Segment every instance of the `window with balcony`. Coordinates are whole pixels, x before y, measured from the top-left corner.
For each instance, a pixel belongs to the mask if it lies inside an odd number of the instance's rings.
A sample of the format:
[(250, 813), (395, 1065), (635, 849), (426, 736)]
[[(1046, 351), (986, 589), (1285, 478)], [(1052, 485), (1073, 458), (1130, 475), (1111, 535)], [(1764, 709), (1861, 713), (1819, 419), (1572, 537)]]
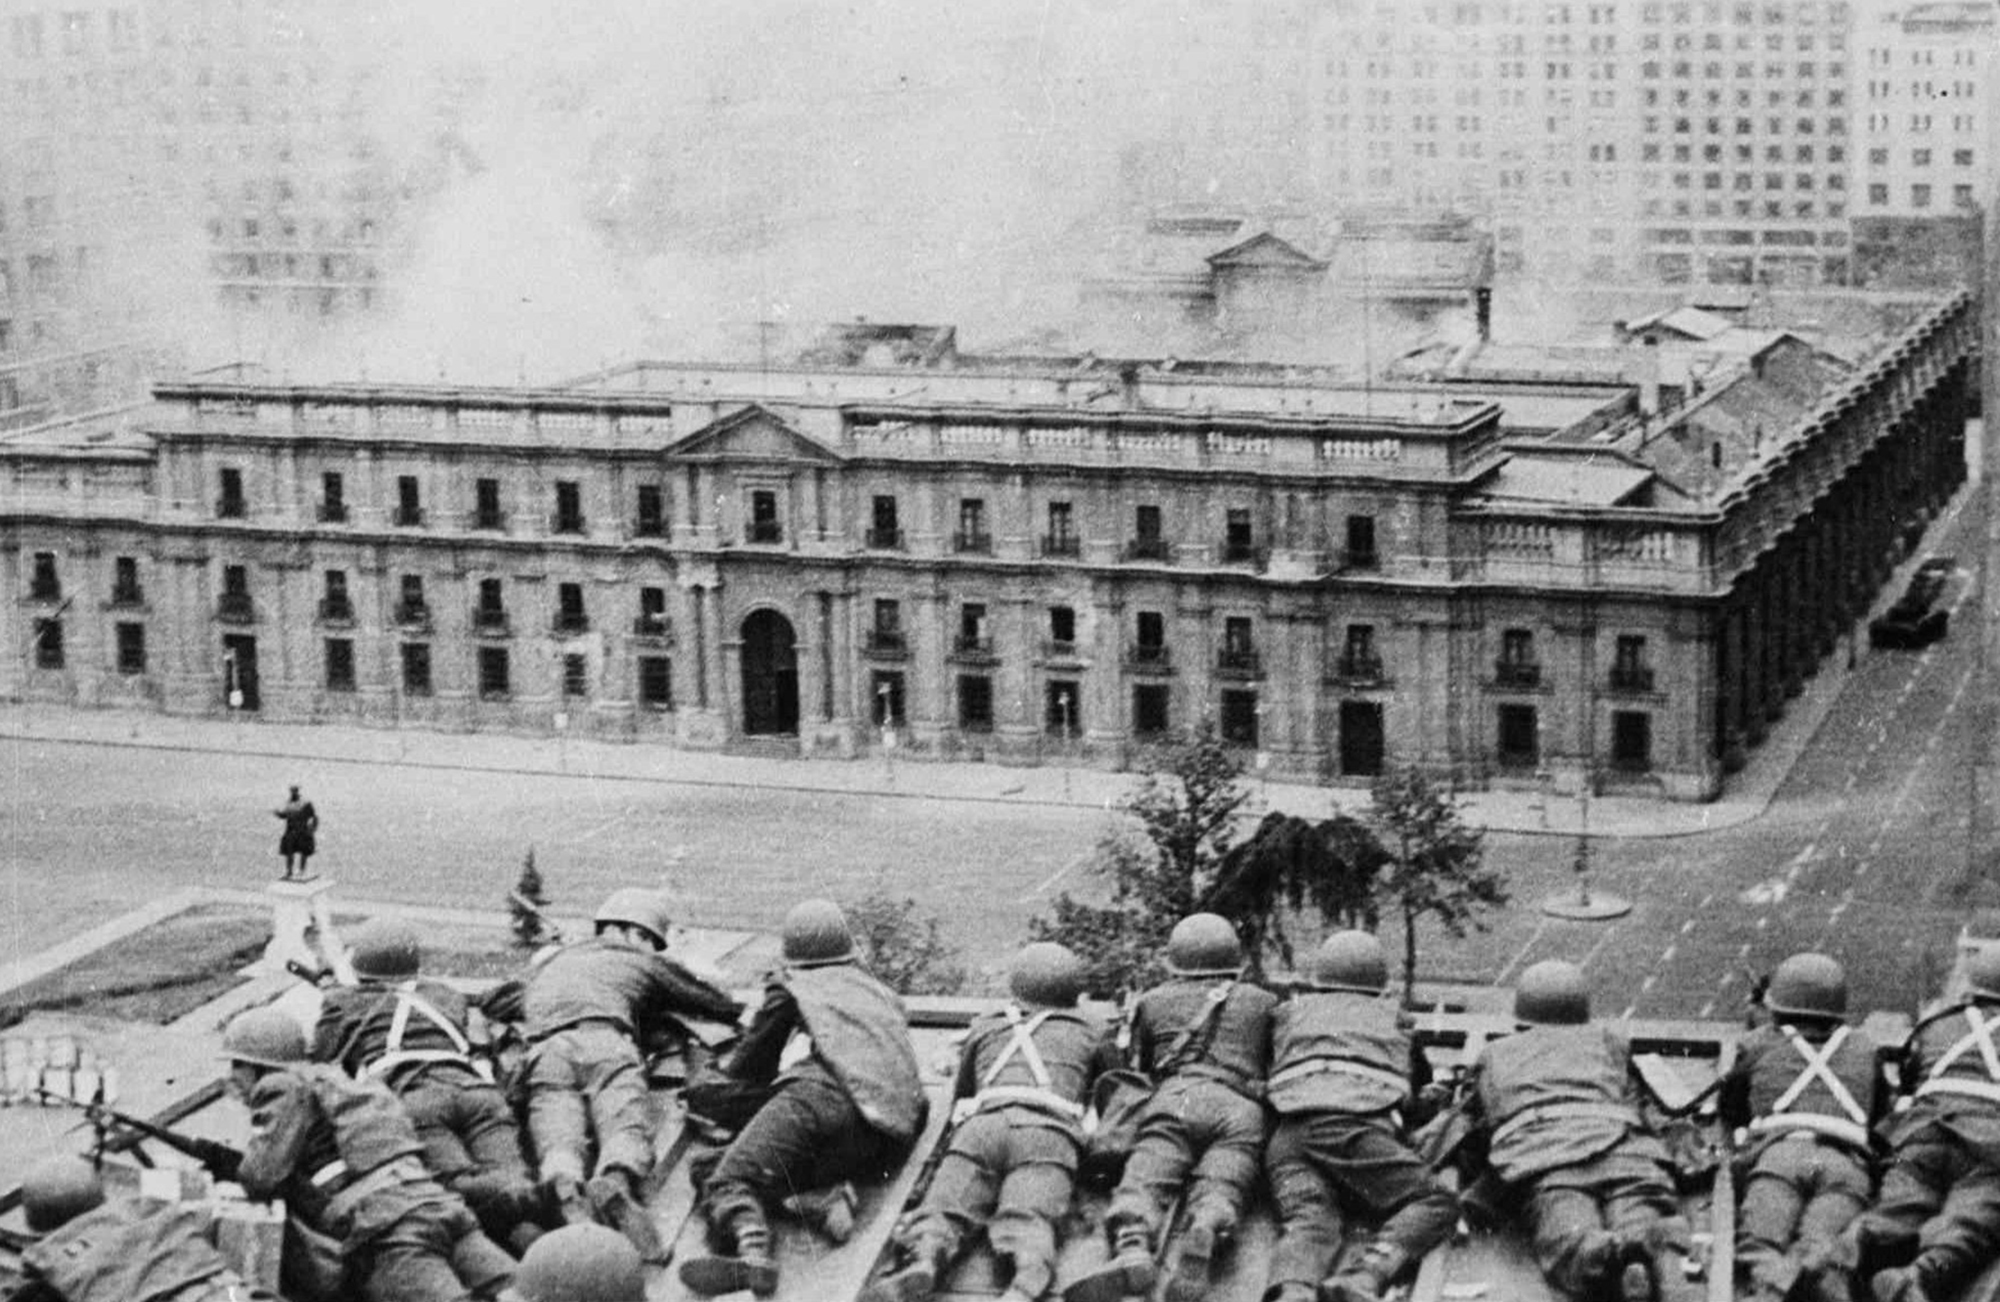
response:
[(581, 502), (580, 484), (575, 481), (557, 481), (555, 485), (556, 505), (552, 529), (557, 534), (584, 534), (585, 522)]
[(1495, 678), (1498, 685), (1510, 687), (1535, 687), (1541, 682), (1541, 669), (1535, 658), (1533, 635), (1531, 631), (1522, 629), (1508, 629), (1503, 632), (1501, 654), (1495, 665)]
[(1054, 656), (1072, 656), (1076, 654), (1076, 617), (1074, 608), (1067, 606), (1054, 606), (1049, 608), (1049, 626), (1047, 653)]
[(64, 629), (60, 618), (51, 616), (35, 619), (33, 629), (34, 661), (37, 668), (61, 670), (65, 664)]
[(867, 536), (867, 547), (874, 549), (901, 549), (903, 545), (903, 535), (899, 525), (897, 499), (891, 495), (875, 495), (872, 499), (871, 521)]
[(900, 601), (895, 599), (878, 599), (873, 602), (872, 623), (867, 634), (867, 651), (880, 655), (901, 655), (906, 653), (907, 645), (901, 621)]
[(321, 496), (317, 510), (318, 521), (325, 523), (345, 523), (348, 518), (348, 510), (344, 495), (344, 476), (338, 472), (322, 472)]
[(987, 554), (992, 551), (992, 541), (987, 525), (986, 505), (983, 499), (964, 498), (959, 501), (958, 525), (954, 538), (954, 547), (957, 552)]
[(145, 625), (134, 622), (120, 622), (115, 626), (117, 672), (123, 676), (140, 676), (146, 673), (147, 665)]
[(223, 587), (218, 612), (219, 618), (231, 622), (248, 622), (253, 618), (254, 612), (248, 584), (248, 571), (245, 565), (225, 565), (223, 569)]
[(1346, 562), (1349, 568), (1372, 569), (1379, 565), (1376, 536), (1375, 517), (1371, 515), (1349, 515), (1346, 519)]
[(783, 532), (779, 516), (776, 490), (754, 490), (751, 494), (751, 517), (748, 536), (748, 541), (753, 543), (772, 544), (783, 542)]
[(1161, 737), (1170, 730), (1170, 689), (1163, 683), (1142, 683), (1134, 686), (1132, 699), (1133, 707), (1133, 731), (1136, 737), (1149, 739)]
[(1245, 508), (1231, 508), (1226, 511), (1225, 532), (1222, 551), (1223, 559), (1226, 563), (1248, 563), (1257, 560), (1257, 554), (1250, 511)]
[(500, 483), (497, 478), (478, 478), (475, 485), (475, 501), (473, 529), (483, 531), (503, 531), (506, 525), (501, 504)]
[(991, 732), (994, 725), (992, 679), (984, 675), (960, 675), (957, 684), (958, 712), (958, 726), (962, 731), (980, 733)]
[(638, 659), (639, 702), (646, 708), (659, 711), (671, 710), (673, 706), (671, 660), (663, 656), (643, 656)]
[(114, 559), (114, 574), (110, 602), (115, 607), (136, 607), (144, 604), (144, 594), (139, 578), (138, 561), (135, 557), (121, 556)]
[(1651, 769), (1650, 714), (1642, 711), (1613, 711), (1611, 716), (1612, 732), (1612, 763), (1616, 769), (1626, 772), (1645, 772)]
[(1374, 626), (1367, 624), (1349, 624), (1347, 628), (1340, 664), (1340, 676), (1350, 681), (1363, 682), (1380, 681), (1384, 675), (1384, 666), (1376, 642)]
[(428, 624), (430, 616), (425, 596), (423, 579), (421, 575), (403, 574), (399, 582), (399, 599), (396, 611), (396, 622), (405, 625), (419, 626)]
[(961, 605), (959, 630), (954, 645), (957, 654), (970, 657), (985, 657), (994, 654), (987, 606), (982, 603), (966, 602)]
[(567, 582), (558, 584), (558, 606), (555, 619), (554, 631), (560, 634), (575, 634), (587, 631), (589, 623), (585, 607), (583, 587), (580, 583)]
[(1045, 730), (1051, 736), (1064, 742), (1073, 741), (1082, 731), (1080, 684), (1076, 680), (1059, 679), (1047, 681), (1045, 689)]
[(32, 600), (45, 602), (61, 600), (61, 586), (57, 571), (56, 555), (52, 552), (36, 552), (33, 558), (29, 596)]
[(496, 578), (484, 578), (479, 581), (477, 601), (472, 614), (475, 630), (486, 633), (502, 633), (508, 630), (508, 618), (504, 601), (503, 580)]
[(404, 643), (400, 645), (401, 674), (404, 693), (409, 696), (428, 696), (433, 693), (430, 648), (427, 643)]
[(1535, 768), (1539, 763), (1539, 725), (1536, 707), (1529, 705), (1505, 704), (1497, 707), (1497, 759), (1504, 768)]
[(1165, 613), (1157, 611), (1141, 611), (1136, 614), (1135, 639), (1132, 649), (1132, 660), (1136, 668), (1164, 668), (1169, 662), (1169, 652), (1166, 639)]
[(1260, 745), (1258, 695), (1255, 691), (1239, 690), (1224, 690), (1220, 695), (1219, 723), (1221, 738), (1227, 744), (1251, 748)]
[(634, 524), (634, 534), (638, 537), (663, 537), (667, 533), (663, 491), (659, 485), (643, 484), (636, 488), (636, 514)]
[(1170, 560), (1170, 545), (1164, 536), (1162, 510), (1158, 505), (1145, 504), (1135, 507), (1134, 536), (1127, 549), (1129, 558), (1137, 560)]
[(351, 622), (355, 616), (349, 593), (346, 571), (331, 569), (324, 572), (323, 589), (319, 612), (322, 622)]
[(349, 638), (328, 638), (324, 643), (325, 686), (328, 691), (345, 693), (356, 691), (354, 644)]
[(510, 649), (503, 645), (488, 645), (477, 648), (478, 693), (482, 699), (506, 699), (511, 693)]
[(392, 522), (398, 527), (413, 528), (422, 526), (423, 518), (418, 477), (412, 475), (401, 475), (397, 481), (397, 503)]
[(1610, 681), (1613, 690), (1635, 692), (1650, 692), (1654, 690), (1654, 674), (1646, 659), (1646, 637), (1637, 635), (1620, 635), (1616, 641)]
[(588, 696), (588, 659), (584, 654), (571, 653), (563, 655), (562, 687), (563, 697), (572, 700), (584, 698)]
[(1072, 504), (1068, 502), (1050, 502), (1047, 506), (1048, 530), (1042, 540), (1042, 555), (1056, 557), (1074, 557), (1080, 555), (1080, 539), (1076, 533)]
[(636, 619), (633, 631), (637, 636), (658, 638), (667, 636), (666, 589), (656, 586), (645, 586), (640, 589), (639, 613)]
[(871, 676), (872, 719), (877, 728), (892, 728), (902, 726), (906, 718), (905, 705), (905, 675), (899, 671), (875, 670)]
[(1218, 655), (1217, 669), (1223, 672), (1235, 674), (1254, 674), (1260, 671), (1259, 656), (1253, 641), (1253, 621), (1248, 617), (1233, 616), (1225, 618), (1223, 643)]
[(220, 488), (217, 506), (217, 517), (227, 519), (242, 519), (248, 514), (240, 468), (225, 467), (220, 470)]

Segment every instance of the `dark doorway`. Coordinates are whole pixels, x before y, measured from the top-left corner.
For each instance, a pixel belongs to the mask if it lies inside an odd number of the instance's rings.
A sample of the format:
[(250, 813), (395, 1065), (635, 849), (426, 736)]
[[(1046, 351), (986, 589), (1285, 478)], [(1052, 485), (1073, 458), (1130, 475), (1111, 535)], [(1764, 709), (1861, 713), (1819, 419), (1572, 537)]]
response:
[(1341, 773), (1351, 776), (1376, 776), (1384, 770), (1385, 746), (1382, 705), (1367, 701), (1345, 701), (1340, 704), (1339, 721), (1340, 734), (1339, 743)]
[(764, 610), (751, 614), (742, 625), (742, 668), (744, 707), (744, 732), (749, 735), (784, 735), (797, 733), (799, 714), (797, 658), (795, 633), (788, 619), (774, 611)]
[(224, 636), (223, 660), (225, 704), (234, 709), (256, 712), (260, 707), (260, 699), (256, 639), (249, 635), (233, 634)]

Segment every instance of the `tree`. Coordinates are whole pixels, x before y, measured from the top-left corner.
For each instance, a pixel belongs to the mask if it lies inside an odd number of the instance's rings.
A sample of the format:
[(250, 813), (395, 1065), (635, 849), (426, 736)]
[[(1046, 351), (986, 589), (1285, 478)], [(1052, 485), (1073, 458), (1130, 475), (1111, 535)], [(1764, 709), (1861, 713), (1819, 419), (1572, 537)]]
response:
[(515, 886), (508, 896), (508, 906), (511, 919), (510, 924), (517, 944), (531, 949), (541, 943), (549, 930), (545, 915), (548, 899), (543, 878), (536, 865), (534, 848), (530, 845)]
[(1234, 818), (1250, 793), (1242, 784), (1243, 765), (1205, 721), (1194, 735), (1168, 741), (1149, 757), (1149, 766), (1123, 807), (1138, 826), (1122, 825), (1105, 834), (1093, 852), (1090, 875), (1110, 882), (1110, 901), (1102, 904), (1077, 899), (1066, 891), (1054, 900), (1052, 916), (1030, 918), (1030, 938), (1057, 941), (1072, 948), (1089, 967), (1091, 991), (1109, 997), (1153, 983), (1164, 973), (1161, 963), (1168, 932), (1209, 894), (1234, 843)]
[(1484, 866), (1482, 833), (1462, 821), (1455, 801), (1441, 793), (1417, 769), (1407, 767), (1378, 777), (1373, 787), (1373, 805), (1369, 818), (1388, 857), (1376, 889), (1385, 903), (1401, 913), (1404, 932), (1404, 1004), (1412, 1004), (1417, 958), (1417, 923), (1426, 916), (1434, 918), (1454, 939), (1465, 936), (1469, 928), (1485, 929), (1479, 914), (1505, 904), (1508, 897), (1502, 875)]
[(1376, 929), (1379, 919), (1374, 880), (1388, 857), (1368, 825), (1341, 814), (1320, 823), (1274, 811), (1266, 815), (1250, 839), (1231, 851), (1202, 907), (1232, 920), (1241, 936), (1254, 974), (1261, 977), (1265, 952), (1272, 947), (1287, 966), (1294, 964), (1294, 948), (1284, 919), (1309, 907), (1325, 926)]
[(963, 992), (968, 974), (959, 957), (959, 949), (944, 939), (939, 918), (919, 915), (917, 901), (908, 897), (895, 898), (877, 886), (859, 899), (842, 904), (849, 926), (874, 975), (893, 990), (906, 995), (951, 995)]

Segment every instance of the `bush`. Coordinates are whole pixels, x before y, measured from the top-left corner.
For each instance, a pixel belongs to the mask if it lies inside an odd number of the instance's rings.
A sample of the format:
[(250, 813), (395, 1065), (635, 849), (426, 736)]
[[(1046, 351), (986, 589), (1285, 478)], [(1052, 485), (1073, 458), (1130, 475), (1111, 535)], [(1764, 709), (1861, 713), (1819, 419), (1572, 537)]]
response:
[(959, 957), (960, 951), (943, 937), (940, 920), (933, 916), (921, 915), (914, 898), (896, 898), (878, 887), (857, 900), (842, 903), (851, 930), (872, 973), (892, 989), (903, 995), (955, 995), (964, 991), (969, 976)]

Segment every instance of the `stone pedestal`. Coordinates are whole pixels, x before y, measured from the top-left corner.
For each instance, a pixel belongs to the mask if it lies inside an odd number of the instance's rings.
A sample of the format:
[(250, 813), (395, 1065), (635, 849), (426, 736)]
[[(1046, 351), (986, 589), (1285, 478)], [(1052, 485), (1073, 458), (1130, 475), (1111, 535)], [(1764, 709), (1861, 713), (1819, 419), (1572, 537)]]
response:
[(329, 878), (308, 878), (301, 880), (281, 880), (270, 883), (265, 890), (273, 905), (273, 932), (259, 966), (265, 973), (283, 973), (289, 961), (297, 962), (314, 971), (330, 967), (345, 984), (355, 982), (345, 947), (339, 941), (332, 918), (331, 899), (334, 882)]

